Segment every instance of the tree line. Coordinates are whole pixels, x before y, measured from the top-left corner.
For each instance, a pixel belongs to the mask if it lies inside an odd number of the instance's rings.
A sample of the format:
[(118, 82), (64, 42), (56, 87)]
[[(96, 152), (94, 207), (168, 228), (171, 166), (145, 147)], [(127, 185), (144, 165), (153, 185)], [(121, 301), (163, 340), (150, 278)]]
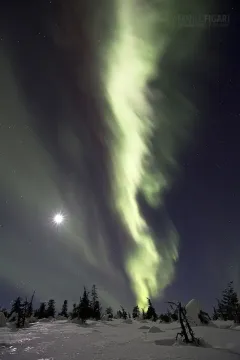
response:
[[(29, 301), (26, 297), (25, 301), (19, 297), (13, 301), (11, 309), (9, 312), (7, 310), (0, 307), (0, 312), (3, 312), (9, 322), (15, 321), (17, 327), (20, 328), (25, 326), (26, 319), (29, 319), (33, 317), (39, 320), (46, 318), (55, 318), (56, 316), (64, 318), (76, 319), (84, 323), (89, 319), (93, 319), (97, 321), (105, 318), (109, 320), (113, 319), (115, 317), (123, 319), (133, 318), (134, 319), (143, 319), (168, 323), (174, 321), (178, 321), (179, 317), (179, 311), (171, 305), (165, 313), (159, 315), (158, 316), (150, 298), (148, 298), (148, 307), (146, 311), (140, 309), (138, 305), (134, 306), (131, 314), (128, 312), (121, 306), (115, 316), (111, 307), (107, 307), (104, 312), (100, 303), (96, 285), (93, 285), (91, 291), (88, 291), (84, 286), (83, 293), (78, 303), (74, 303), (71, 310), (68, 309), (68, 301), (64, 300), (61, 310), (57, 314), (55, 300), (51, 298), (47, 303), (41, 302), (39, 307), (34, 310), (33, 307), (33, 303), (35, 291)], [(215, 320), (219, 319), (224, 320), (233, 320), (237, 323), (240, 323), (240, 303), (236, 292), (233, 286), (233, 282), (230, 282), (227, 287), (222, 293), (222, 300), (217, 299), (217, 304), (213, 309), (212, 319)], [(206, 314), (202, 310), (198, 316), (203, 324), (206, 320)]]

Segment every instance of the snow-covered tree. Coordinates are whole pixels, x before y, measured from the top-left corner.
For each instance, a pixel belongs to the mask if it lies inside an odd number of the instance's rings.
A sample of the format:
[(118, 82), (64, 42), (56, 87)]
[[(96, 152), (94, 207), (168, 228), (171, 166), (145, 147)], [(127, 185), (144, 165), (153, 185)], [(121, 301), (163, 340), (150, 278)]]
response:
[(63, 303), (61, 312), (58, 314), (67, 318), (68, 316), (68, 301), (66, 300), (64, 300), (64, 303)]
[(34, 291), (31, 298), (30, 302), (28, 303), (27, 312), (27, 317), (31, 317), (33, 314), (33, 301), (35, 293), (35, 291)]
[(213, 320), (218, 320), (219, 316), (219, 314), (215, 307), (213, 307), (213, 317), (212, 315)]
[(3, 313), (0, 309), (0, 328), (3, 327), (7, 326), (6, 325), (7, 319), (6, 321), (6, 317), (4, 313), (4, 311)]
[(210, 324), (208, 323), (212, 320), (211, 319), (208, 313), (202, 310), (201, 309), (198, 315), (198, 317), (201, 323), (204, 324)]
[(1, 311), (4, 315), (6, 319), (7, 318), (9, 317), (9, 314), (6, 308), (0, 306), (0, 313)]
[(35, 317), (39, 319), (42, 319), (46, 317), (46, 306), (45, 302), (41, 302), (43, 303), (40, 303), (40, 305), (39, 309), (36, 310), (34, 314)]
[(144, 309), (142, 309), (142, 318), (143, 320), (147, 319), (146, 313)]
[(82, 322), (86, 322), (86, 320), (90, 318), (92, 313), (91, 304), (89, 298), (89, 294), (85, 287), (84, 286), (84, 290), (83, 295), (80, 301), (79, 307), (78, 318), (82, 320)]
[(148, 309), (146, 314), (146, 318), (155, 321), (157, 320), (157, 315), (155, 309), (152, 304), (151, 300), (148, 297)]
[(22, 308), (22, 301), (21, 297), (17, 297), (17, 299), (13, 301), (12, 306), (10, 313), (10, 316), (13, 312), (14, 313), (18, 314), (21, 310)]
[(168, 323), (171, 322), (171, 318), (168, 313), (164, 313), (166, 314), (160, 314), (159, 319), (160, 321), (164, 323)]
[(121, 310), (118, 310), (117, 313), (117, 318), (120, 318), (118, 319), (122, 318), (122, 314)]
[[(16, 322), (16, 325), (18, 328), (21, 327), (21, 323), (23, 312), (23, 306), (21, 297), (17, 297), (17, 299), (13, 301), (11, 310), (10, 314), (11, 321)], [(16, 316), (11, 317), (12, 314), (16, 314)]]
[(106, 314), (108, 317), (108, 319), (113, 319), (113, 309), (111, 307), (107, 307), (106, 310)]
[(127, 313), (123, 307), (121, 305), (121, 314), (122, 316), (121, 317), (125, 320), (126, 320), (128, 316)]
[(218, 314), (218, 317), (224, 320), (236, 320), (237, 314), (238, 314), (239, 302), (237, 294), (234, 289), (233, 285), (233, 281), (230, 281), (226, 289), (222, 292), (222, 300), (216, 300), (218, 301), (218, 305), (216, 309), (216, 314)]
[(91, 302), (92, 316), (95, 320), (100, 320), (101, 316), (101, 308), (100, 303), (98, 297), (96, 285), (93, 285), (91, 294), (92, 296)]
[[(71, 319), (76, 319), (78, 316), (79, 310), (77, 305), (76, 304), (75, 302), (73, 305), (73, 308), (70, 314)], [(81, 299), (80, 300), (81, 302)]]
[(55, 317), (56, 310), (55, 309), (55, 300), (51, 299), (48, 302), (48, 304), (46, 312), (46, 317)]
[(140, 318), (140, 311), (138, 305), (137, 305), (133, 308), (132, 315), (133, 319)]
[(26, 319), (28, 303), (27, 299), (23, 302), (21, 298), (19, 296), (12, 304), (12, 308), (10, 313), (9, 320), (10, 322), (14, 322), (16, 323), (16, 327), (19, 328), (24, 327), (25, 323), (25, 319)]

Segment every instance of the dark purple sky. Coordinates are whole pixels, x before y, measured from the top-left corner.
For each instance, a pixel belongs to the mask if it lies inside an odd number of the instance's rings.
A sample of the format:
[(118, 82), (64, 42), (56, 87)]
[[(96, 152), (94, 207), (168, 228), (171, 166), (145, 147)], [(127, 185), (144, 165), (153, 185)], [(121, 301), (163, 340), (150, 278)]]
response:
[[(240, 108), (239, 96), (240, 92), (238, 29), (239, 18), (236, 14), (234, 2), (229, 2), (217, 12), (231, 14), (229, 27), (207, 29), (206, 41), (201, 54), (197, 50), (189, 68), (182, 71), (181, 78), (182, 90), (198, 108), (198, 119), (191, 142), (179, 161), (181, 169), (166, 199), (167, 210), (180, 235), (180, 255), (174, 283), (166, 290), (165, 300), (180, 300), (184, 302), (196, 297), (209, 309), (228, 281), (234, 280), (236, 288), (240, 292), (239, 238), (240, 170), (239, 155), (240, 151), (239, 132)], [(74, 54), (63, 55), (61, 49), (56, 46), (51, 35), (56, 24), (49, 22), (58, 7), (58, 1), (39, 0), (33, 5), (12, 0), (3, 2), (1, 14), (0, 46), (7, 61), (11, 58), (13, 73), (22, 98), (31, 114), (31, 127), (23, 131), (34, 131), (44, 146), (45, 152), (55, 160), (55, 178), (51, 179), (64, 194), (70, 192), (83, 203), (87, 201), (95, 203), (87, 194), (81, 195), (77, 186), (87, 186), (92, 180), (92, 193), (97, 196), (96, 212), (100, 211), (108, 220), (107, 231), (115, 241), (107, 241), (108, 254), (121, 273), (123, 265), (120, 241), (118, 235), (118, 225), (104, 202), (107, 196), (108, 182), (105, 171), (107, 153), (101, 141), (105, 129), (87, 81), (87, 73), (95, 71), (86, 33), (81, 38), (81, 50), (86, 56), (80, 56), (83, 86), (80, 92), (75, 85), (75, 74), (70, 65), (74, 59)], [(67, 297), (72, 288), (71, 282), (76, 281), (75, 291), (68, 298), (74, 300), (82, 285), (88, 281), (90, 286), (94, 281), (116, 298), (120, 296), (119, 302), (130, 303), (132, 298), (125, 275), (119, 279), (120, 284), (125, 278), (126, 285), (121, 285), (121, 296), (118, 289), (114, 289), (114, 278), (100, 272), (96, 275), (92, 266), (86, 265), (84, 272), (80, 274), (76, 265), (80, 260), (73, 250), (66, 248), (64, 243), (50, 242), (57, 235), (43, 221), (40, 206), (36, 210), (26, 203), (22, 209), (20, 198), (31, 196), (25, 192), (12, 193), (10, 186), (0, 188), (0, 250), (3, 248), (0, 266), (0, 284), (1, 292), (0, 303), (6, 304), (21, 291), (24, 295), (28, 283), (30, 292), (35, 282), (26, 275), (33, 271), (37, 283), (46, 281), (47, 274), (51, 272), (51, 280), (55, 279), (58, 298)], [(88, 168), (80, 168), (69, 162), (59, 143), (58, 132), (59, 127), (64, 127), (66, 121), (70, 122), (81, 144), (77, 159), (81, 158)], [(0, 111), (4, 127), (13, 126), (18, 110), (17, 98), (12, 96), (7, 107)], [(152, 227), (158, 229), (162, 215), (159, 210), (145, 210)], [(39, 295), (40, 300), (51, 296), (51, 281)], [(17, 150), (12, 147), (5, 148), (5, 161), (9, 153), (14, 157)], [(87, 207), (84, 216), (91, 225), (92, 213)], [(1, 62), (1, 74), (6, 74), (6, 84), (10, 80), (4, 67), (7, 63)], [(28, 155), (35, 152), (28, 143), (25, 150)], [(58, 262), (54, 258), (65, 252), (65, 259)], [(1, 167), (8, 174), (7, 163), (2, 159)], [(31, 189), (32, 177), (28, 181), (22, 188)], [(21, 134), (16, 131), (16, 138), (21, 141), (27, 133)], [(65, 175), (57, 179), (57, 173), (60, 169)], [(18, 266), (13, 254), (19, 253)], [(19, 110), (19, 117), (23, 118), (24, 110)], [(16, 273), (19, 266), (19, 273), (26, 274), (18, 277)], [(43, 186), (44, 177), (38, 181)], [(69, 272), (69, 266), (74, 263), (74, 267)], [(23, 180), (19, 174), (19, 184)], [(99, 225), (103, 232), (105, 226)], [(61, 97), (63, 88), (65, 97)], [(23, 257), (27, 251), (29, 257)], [(6, 277), (7, 271), (11, 276)]]
[[(238, 133), (239, 129), (240, 111), (238, 96), (240, 91), (238, 66), (240, 55), (236, 43), (239, 30), (237, 24), (237, 17), (233, 12), (230, 25), (227, 29), (215, 30), (209, 37), (209, 45), (207, 54), (215, 51), (217, 59), (215, 81), (208, 83), (203, 69), (203, 76), (199, 82), (202, 88), (200, 100), (195, 90), (196, 101), (200, 104), (200, 111), (199, 118), (203, 126), (196, 131), (193, 146), (189, 150), (182, 163), (183, 173), (181, 179), (169, 195), (169, 210), (181, 235), (181, 252), (179, 265), (178, 280), (172, 287), (168, 294), (174, 293), (177, 287), (183, 298), (189, 298), (190, 294), (206, 303), (217, 296), (218, 291), (232, 278), (235, 282), (236, 289), (240, 292), (240, 270), (238, 256), (240, 249), (238, 238), (240, 229), (238, 218), (238, 213), (240, 196), (239, 185), (240, 178), (239, 155), (240, 146)], [(195, 82), (196, 88), (198, 88), (198, 82)]]

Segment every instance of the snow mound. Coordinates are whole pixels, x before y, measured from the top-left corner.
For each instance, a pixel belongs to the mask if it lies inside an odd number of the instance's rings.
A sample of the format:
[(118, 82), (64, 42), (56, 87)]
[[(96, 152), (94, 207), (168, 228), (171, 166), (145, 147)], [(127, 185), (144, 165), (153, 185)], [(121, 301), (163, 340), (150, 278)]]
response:
[(71, 322), (78, 325), (85, 326), (83, 325), (87, 326), (88, 325), (81, 320), (82, 319), (74, 318), (76, 319), (72, 319)]
[(240, 331), (240, 326), (238, 326), (240, 325), (236, 326), (235, 325), (234, 330)]
[(158, 333), (163, 332), (159, 327), (153, 326), (149, 329), (149, 333)]
[(3, 312), (0, 312), (0, 327), (5, 327), (6, 325), (6, 318)]
[(59, 315), (56, 317), (56, 320), (67, 320), (67, 318), (65, 316)]
[(130, 319), (126, 319), (128, 320), (124, 320), (123, 323), (128, 324), (132, 324), (134, 322)]
[(28, 317), (28, 322), (31, 323), (35, 323), (39, 320), (33, 316), (32, 315), (29, 319)]
[(208, 348), (212, 348), (212, 346), (206, 341), (202, 338), (199, 338), (199, 346), (201, 347)]
[(193, 299), (185, 306), (188, 320), (191, 325), (196, 326), (201, 325), (201, 322), (198, 316), (200, 312), (201, 308), (199, 303), (197, 300)]
[(47, 323), (52, 321), (52, 318), (48, 317), (50, 318), (43, 318), (38, 321), (41, 323)]
[(87, 320), (86, 323), (91, 326), (96, 326), (98, 323), (98, 321), (94, 320)]
[(217, 328), (218, 327), (213, 321), (209, 321), (208, 326), (210, 327)]
[(104, 314), (101, 319), (103, 321), (112, 321), (112, 317), (110, 315), (106, 314)]
[(150, 329), (150, 327), (145, 325), (146, 326), (142, 326), (138, 329), (146, 329), (146, 330)]
[(148, 321), (146, 320), (142, 320), (139, 322), (144, 323), (148, 323)]
[(218, 328), (223, 329), (230, 329), (234, 324), (234, 322), (230, 320), (226, 321), (220, 320), (216, 320), (215, 322), (214, 320), (215, 326), (216, 324)]
[[(17, 322), (15, 321), (13, 321), (7, 324), (8, 328), (12, 330), (13, 331), (19, 330), (18, 326), (17, 328)], [(26, 328), (30, 327), (30, 323), (29, 323), (28, 319), (25, 319), (24, 325), (25, 326), (20, 328)]]

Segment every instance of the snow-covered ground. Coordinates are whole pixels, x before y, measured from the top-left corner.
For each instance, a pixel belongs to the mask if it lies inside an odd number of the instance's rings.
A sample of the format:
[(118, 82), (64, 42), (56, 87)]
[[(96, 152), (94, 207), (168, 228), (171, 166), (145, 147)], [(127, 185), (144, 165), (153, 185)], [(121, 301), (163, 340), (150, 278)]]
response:
[[(8, 327), (0, 328), (0, 360), (65, 360), (69, 359), (90, 360), (170, 360), (174, 359), (185, 360), (240, 360), (240, 330), (218, 328), (222, 323), (217, 323), (217, 327), (212, 327), (200, 326), (193, 328), (196, 336), (203, 338), (209, 347), (180, 346), (175, 344), (175, 337), (179, 329), (179, 323), (165, 324), (161, 324), (149, 322), (144, 322), (135, 321), (131, 324), (125, 323), (121, 320), (115, 320), (108, 322), (96, 322), (90, 321), (85, 327), (65, 321), (55, 321), (48, 323), (41, 322), (34, 324), (28, 328), (16, 331), (10, 330)], [(155, 325), (162, 331), (154, 333), (150, 333), (148, 329), (140, 329), (140, 327), (150, 327)]]

